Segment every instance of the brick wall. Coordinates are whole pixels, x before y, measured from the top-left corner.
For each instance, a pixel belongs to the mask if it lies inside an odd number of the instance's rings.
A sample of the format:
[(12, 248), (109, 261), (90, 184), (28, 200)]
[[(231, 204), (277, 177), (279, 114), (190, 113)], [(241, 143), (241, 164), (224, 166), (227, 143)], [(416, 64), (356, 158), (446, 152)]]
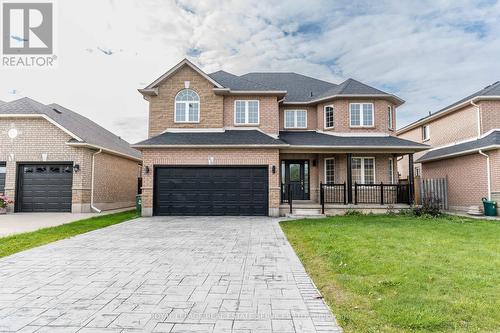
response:
[(235, 108), (234, 104), (236, 100), (259, 100), (259, 108), (260, 118), (258, 127), (263, 131), (267, 133), (277, 135), (279, 131), (279, 112), (277, 98), (274, 96), (224, 96), (224, 127), (244, 127), (248, 126), (252, 127), (256, 127), (256, 125), (236, 125), (234, 122), (234, 116)]
[[(143, 150), (143, 160), (144, 170), (147, 165), (150, 169), (149, 174), (143, 173), (143, 215), (148, 216), (152, 214), (153, 200), (153, 169), (154, 165), (208, 165), (208, 157), (214, 157), (214, 165), (263, 165), (279, 167), (279, 149), (213, 149), (201, 148), (199, 149), (147, 149)], [(280, 192), (279, 171), (273, 174), (270, 167), (269, 174), (269, 202), (270, 214), (278, 214), (280, 198)]]
[[(279, 105), (279, 126), (280, 130), (295, 130), (301, 131), (308, 130), (317, 130), (317, 110), (316, 106), (292, 105)], [(307, 128), (293, 129), (288, 128), (286, 129), (284, 127), (284, 116), (285, 110), (307, 110)]]
[(130, 207), (135, 206), (135, 196), (137, 193), (137, 186), (139, 167), (138, 162), (109, 154), (103, 153), (95, 155), (94, 199), (94, 206), (103, 210)]
[[(396, 123), (396, 110), (393, 104), (384, 100), (347, 100), (335, 100), (331, 102), (321, 103), (317, 105), (317, 128), (321, 130), (339, 132), (343, 133), (350, 132), (368, 133), (367, 132), (387, 133), (394, 135), (394, 130), (389, 129), (388, 105), (393, 107), (393, 126), (395, 129)], [(374, 126), (370, 128), (360, 128), (350, 127), (350, 119), (349, 104), (352, 103), (374, 103)], [(334, 109), (334, 128), (324, 129), (324, 107), (328, 105), (332, 105)]]
[[(9, 118), (2, 118), (0, 121), (0, 161), (6, 161), (7, 167), (5, 192), (10, 198), (15, 198), (16, 190), (16, 181), (17, 163), (26, 162), (43, 162), (41, 155), (47, 153), (47, 162), (72, 162), (80, 165), (80, 172), (73, 173), (73, 199), (72, 197), (73, 208), (75, 212), (84, 211), (88, 211), (90, 206), (91, 152), (87, 149), (70, 147), (65, 144), (71, 137), (61, 130), (44, 119), (36, 118), (31, 119)], [(7, 133), (10, 128), (16, 128), (19, 134), (16, 138), (12, 140), (8, 137)], [(14, 161), (9, 161), (9, 154), (14, 154)]]
[(482, 101), (478, 103), (481, 110), (481, 128), (483, 134), (493, 129), (500, 129), (500, 101)]
[(472, 205), (481, 206), (481, 198), (487, 197), (487, 171), (486, 158), (478, 154), (468, 155), (434, 162), (430, 162), (423, 164), (423, 172), (426, 178), (448, 178), (449, 190), (448, 200), (451, 209), (457, 209), (464, 210)]
[[(158, 96), (151, 96), (147, 97), (149, 104), (149, 137), (157, 135), (169, 128), (219, 128), (223, 127), (223, 96), (215, 95), (213, 91), (214, 85), (188, 66), (184, 66), (161, 84), (158, 89), (159, 91)], [(185, 80), (190, 82), (189, 88), (195, 91), (200, 96), (200, 123), (174, 123), (174, 105), (175, 97), (179, 91), (185, 89)]]

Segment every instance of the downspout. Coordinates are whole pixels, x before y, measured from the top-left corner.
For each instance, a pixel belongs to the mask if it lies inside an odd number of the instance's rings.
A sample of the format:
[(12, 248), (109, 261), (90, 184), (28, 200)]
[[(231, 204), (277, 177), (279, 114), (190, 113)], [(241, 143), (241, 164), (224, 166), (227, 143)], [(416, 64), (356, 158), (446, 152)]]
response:
[(101, 148), (100, 150), (92, 154), (92, 167), (91, 186), (91, 210), (93, 210), (97, 212), (97, 213), (101, 213), (101, 210), (95, 207), (94, 204), (94, 189), (95, 169), (95, 156), (103, 152)]
[(480, 138), (481, 136), (481, 123), (480, 110), (480, 106), (477, 104), (472, 100), (470, 101), (471, 105), (475, 106), (477, 110), (477, 137)]
[(491, 179), (490, 174), (491, 176), (490, 165), (490, 159), (489, 155), (485, 154), (482, 150), (479, 150), (479, 154), (485, 156), (487, 159), (487, 186), (488, 196), (488, 200), (491, 200)]

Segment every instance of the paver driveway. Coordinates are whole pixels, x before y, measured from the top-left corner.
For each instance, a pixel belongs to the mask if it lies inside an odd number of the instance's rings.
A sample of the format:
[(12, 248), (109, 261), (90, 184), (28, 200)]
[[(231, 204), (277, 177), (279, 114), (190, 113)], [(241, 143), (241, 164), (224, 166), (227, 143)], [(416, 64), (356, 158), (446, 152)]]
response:
[(266, 218), (217, 217), (211, 218), (162, 218), (158, 217), (131, 221), (23, 252), (0, 260), (0, 331), (45, 332), (127, 332), (131, 331), (184, 332), (340, 332), (328, 308), (323, 302), (283, 234), (276, 219)]

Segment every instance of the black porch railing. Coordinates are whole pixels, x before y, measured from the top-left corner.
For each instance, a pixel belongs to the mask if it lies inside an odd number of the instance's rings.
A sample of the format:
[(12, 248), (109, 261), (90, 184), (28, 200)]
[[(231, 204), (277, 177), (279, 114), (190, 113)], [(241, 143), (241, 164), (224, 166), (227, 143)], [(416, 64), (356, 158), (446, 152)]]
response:
[(369, 204), (379, 204), (383, 205), (390, 204), (410, 204), (410, 197), (409, 192), (410, 188), (408, 184), (362, 184), (354, 183), (354, 204), (364, 203)]
[(283, 184), (285, 183), (281, 183), (281, 203), (288, 203), (289, 205), (289, 211), (291, 215), (293, 212), (293, 184), (289, 183)]
[(327, 184), (320, 183), (320, 203), (322, 207), (322, 214), (324, 214), (325, 204), (342, 204), (347, 205), (347, 198), (346, 183), (344, 182), (343, 184), (325, 183)]

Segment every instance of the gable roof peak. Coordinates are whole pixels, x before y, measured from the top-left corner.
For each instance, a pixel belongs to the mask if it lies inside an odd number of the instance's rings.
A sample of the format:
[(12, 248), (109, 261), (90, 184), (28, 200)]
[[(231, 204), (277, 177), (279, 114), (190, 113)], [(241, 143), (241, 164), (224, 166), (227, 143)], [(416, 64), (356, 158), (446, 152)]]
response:
[(180, 62), (173, 67), (150, 84), (143, 89), (140, 89), (139, 92), (144, 93), (151, 91), (159, 86), (162, 82), (175, 73), (181, 68), (185, 66), (188, 66), (198, 73), (203, 77), (213, 84), (218, 88), (224, 88), (223, 86), (213, 79), (206, 73), (197, 66), (192, 62), (186, 58), (183, 58)]

